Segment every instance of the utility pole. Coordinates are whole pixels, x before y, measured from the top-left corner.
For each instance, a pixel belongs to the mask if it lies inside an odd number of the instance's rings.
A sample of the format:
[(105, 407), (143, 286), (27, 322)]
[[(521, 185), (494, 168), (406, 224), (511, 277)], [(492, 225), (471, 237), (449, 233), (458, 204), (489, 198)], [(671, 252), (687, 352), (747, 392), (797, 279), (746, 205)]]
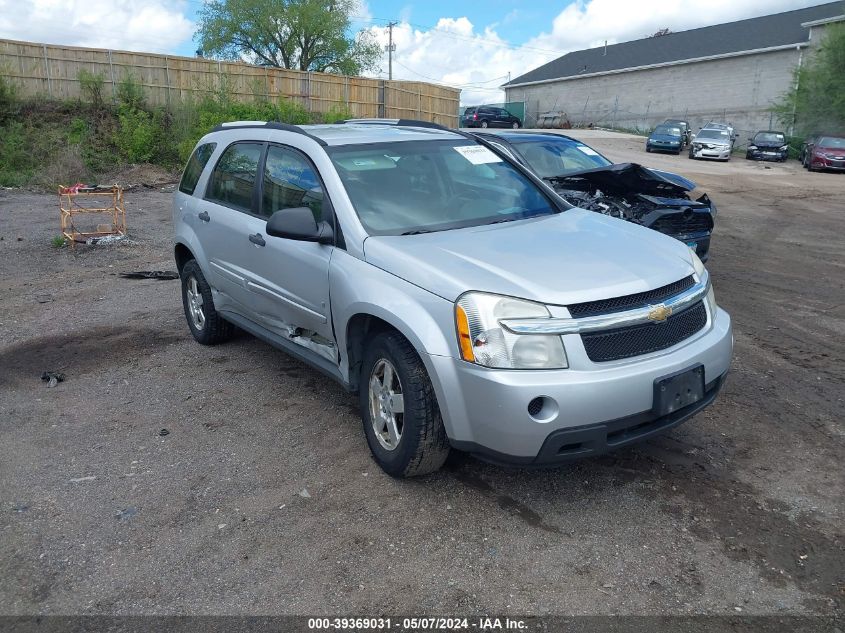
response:
[(393, 41), (393, 27), (397, 25), (397, 22), (389, 22), (387, 26), (389, 30), (389, 43), (386, 48), (389, 58), (389, 80), (392, 80), (392, 57), (396, 47)]

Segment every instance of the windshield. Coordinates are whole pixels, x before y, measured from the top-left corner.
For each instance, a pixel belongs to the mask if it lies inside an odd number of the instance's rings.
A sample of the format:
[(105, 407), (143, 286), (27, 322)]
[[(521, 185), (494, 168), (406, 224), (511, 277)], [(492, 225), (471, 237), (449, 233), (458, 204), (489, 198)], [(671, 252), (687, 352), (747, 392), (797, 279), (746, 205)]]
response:
[(821, 147), (832, 148), (845, 148), (845, 138), (829, 137), (821, 137), (817, 145)]
[(510, 164), (482, 145), (466, 141), (405, 141), (326, 148), (366, 231), (372, 235), (397, 235), (444, 230), (518, 220), (559, 211), (533, 182)]
[(724, 130), (706, 129), (708, 130), (701, 130), (697, 136), (696, 135), (696, 140), (701, 139), (705, 139), (722, 140), (727, 141), (731, 138), (728, 132)]
[(681, 131), (679, 127), (664, 125), (660, 125), (655, 128), (653, 134), (658, 135), (681, 136)]
[(760, 143), (785, 143), (785, 138), (783, 134), (777, 133), (762, 132), (757, 134), (754, 139), (755, 142)]
[(560, 140), (554, 139), (515, 141), (510, 141), (534, 172), (544, 178), (548, 178), (565, 175), (579, 171), (608, 166), (612, 163), (593, 149), (575, 140), (561, 138)]

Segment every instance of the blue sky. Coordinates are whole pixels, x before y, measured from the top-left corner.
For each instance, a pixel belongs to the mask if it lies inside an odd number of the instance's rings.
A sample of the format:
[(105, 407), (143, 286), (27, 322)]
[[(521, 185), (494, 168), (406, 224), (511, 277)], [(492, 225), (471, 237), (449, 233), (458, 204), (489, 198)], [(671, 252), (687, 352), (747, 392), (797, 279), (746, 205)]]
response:
[[(490, 0), (462, 3), (456, 12), (456, 3), (443, 0), (432, 0), (424, 2), (407, 2), (403, 4), (386, 0), (374, 0), (367, 3), (365, 14), (369, 19), (355, 20), (354, 27), (359, 28), (384, 25), (390, 21), (402, 21), (426, 30), (436, 25), (442, 17), (466, 17), (475, 25), (481, 29), (487, 26), (493, 26), (499, 35), (513, 45), (522, 44), (543, 30), (568, 3), (516, 2), (512, 0)], [(191, 21), (198, 21), (197, 13), (202, 3), (198, 0), (184, 0), (184, 13)], [(186, 40), (173, 50), (174, 54), (193, 56), (198, 46), (191, 40)]]
[[(465, 105), (497, 102), (504, 96), (499, 87), (510, 76), (518, 76), (569, 51), (641, 38), (665, 28), (677, 31), (820, 4), (820, 0), (575, 0), (568, 2), (505, 0), (408, 0), (399, 3), (386, 0), (360, 0), (355, 29), (368, 29), (380, 43), (387, 44), (386, 20), (399, 21), (395, 30), (394, 78), (429, 81), (462, 88), (461, 100)], [(193, 56), (198, 46), (193, 39), (202, 0), (0, 0), (0, 38), (39, 42)], [(386, 78), (388, 69), (386, 53), (379, 71), (372, 74)]]

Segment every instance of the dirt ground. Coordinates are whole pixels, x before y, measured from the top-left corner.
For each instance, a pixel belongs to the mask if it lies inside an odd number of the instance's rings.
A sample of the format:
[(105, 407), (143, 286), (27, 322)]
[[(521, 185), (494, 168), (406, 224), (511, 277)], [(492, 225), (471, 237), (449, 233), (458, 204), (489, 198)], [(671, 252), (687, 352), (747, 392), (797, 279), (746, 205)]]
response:
[[(470, 460), (418, 481), (396, 481), (384, 475), (369, 457), (354, 398), (321, 374), (247, 335), (214, 349), (194, 344), (184, 320), (177, 281), (120, 279), (118, 271), (174, 269), (170, 251), (170, 194), (167, 187), (133, 190), (126, 195), (130, 240), (111, 246), (51, 247), (59, 222), (56, 196), (6, 190), (0, 192), (0, 608), (3, 614), (620, 614), (841, 614), (845, 603), (845, 428), (842, 421), (845, 368), (845, 174), (807, 174), (797, 163), (761, 165), (734, 158), (729, 164), (694, 162), (685, 157), (645, 155), (641, 138), (583, 131), (585, 139), (617, 161), (632, 160), (683, 173), (711, 195), (719, 208), (710, 264), (718, 301), (734, 317), (735, 357), (727, 386), (715, 405), (668, 435), (628, 450), (549, 471), (507, 470)], [(39, 378), (43, 370), (65, 372), (66, 380), (50, 389)]]

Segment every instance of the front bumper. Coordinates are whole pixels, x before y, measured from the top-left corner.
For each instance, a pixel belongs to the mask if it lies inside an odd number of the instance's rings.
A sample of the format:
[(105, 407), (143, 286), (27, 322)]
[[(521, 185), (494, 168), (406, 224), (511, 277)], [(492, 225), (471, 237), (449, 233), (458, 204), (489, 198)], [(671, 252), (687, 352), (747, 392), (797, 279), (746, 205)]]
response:
[(705, 148), (697, 149), (691, 148), (690, 155), (695, 158), (726, 160), (730, 158), (731, 154), (731, 147), (720, 148), (710, 149)]
[[(445, 356), (430, 356), (431, 375), (452, 446), (496, 461), (523, 464), (547, 464), (595, 454), (641, 440), (680, 423), (713, 401), (730, 364), (733, 342), (730, 316), (720, 308), (702, 331), (668, 350), (621, 361), (594, 363), (588, 359), (579, 334), (563, 336), (571, 369), (540, 371), (492, 370)], [(654, 381), (697, 364), (703, 365), (708, 390), (704, 400), (663, 419), (652, 415)], [(527, 408), (532, 400), (541, 396), (553, 401), (552, 413), (540, 419), (531, 416)]]
[(670, 236), (687, 244), (690, 248), (694, 248), (697, 255), (704, 263), (709, 259), (709, 249), (711, 238), (711, 232), (699, 232), (693, 233), (670, 234)]
[(777, 149), (758, 149), (752, 150), (748, 150), (745, 157), (750, 160), (775, 161), (785, 161), (787, 158), (788, 152)]
[(828, 158), (829, 157), (811, 156), (811, 166), (815, 169), (825, 169), (841, 171), (845, 171), (845, 160), (839, 160)]
[(654, 141), (650, 141), (646, 143), (646, 148), (656, 152), (664, 152), (679, 153), (683, 147), (678, 143), (673, 144)]

